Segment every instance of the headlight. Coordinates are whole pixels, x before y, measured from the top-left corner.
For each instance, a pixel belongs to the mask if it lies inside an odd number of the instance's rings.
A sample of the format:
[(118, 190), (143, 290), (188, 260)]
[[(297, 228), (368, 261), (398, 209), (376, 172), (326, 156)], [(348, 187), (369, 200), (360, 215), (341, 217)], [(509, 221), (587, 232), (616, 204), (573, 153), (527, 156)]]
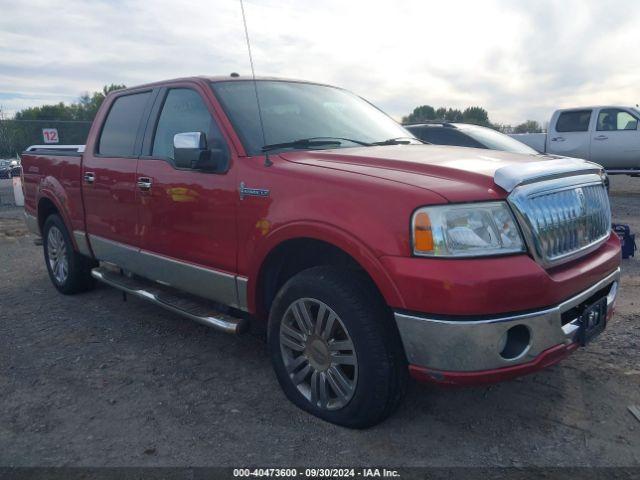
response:
[(525, 251), (523, 242), (515, 220), (509, 208), (505, 202), (480, 203), (436, 206), (419, 208), (412, 217), (413, 255), (440, 257), (463, 257), (496, 255), (521, 252)]

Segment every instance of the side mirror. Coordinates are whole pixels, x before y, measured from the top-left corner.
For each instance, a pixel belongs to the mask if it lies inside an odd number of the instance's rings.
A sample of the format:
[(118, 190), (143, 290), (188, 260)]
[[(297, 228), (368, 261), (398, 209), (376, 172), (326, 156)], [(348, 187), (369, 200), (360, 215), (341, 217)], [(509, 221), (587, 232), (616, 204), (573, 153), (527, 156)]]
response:
[(205, 171), (216, 172), (223, 170), (226, 165), (228, 156), (226, 148), (216, 140), (213, 141), (212, 148), (208, 148), (206, 136), (203, 132), (186, 132), (176, 134), (173, 141), (175, 165), (180, 168), (186, 168)]

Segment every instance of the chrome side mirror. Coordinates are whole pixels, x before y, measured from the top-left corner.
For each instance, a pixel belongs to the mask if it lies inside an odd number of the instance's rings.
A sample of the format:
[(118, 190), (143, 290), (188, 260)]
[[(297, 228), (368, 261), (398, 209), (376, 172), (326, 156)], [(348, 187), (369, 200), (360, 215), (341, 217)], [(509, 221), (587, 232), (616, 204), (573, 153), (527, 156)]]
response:
[(173, 145), (175, 166), (179, 168), (195, 169), (199, 169), (198, 164), (207, 161), (210, 156), (210, 152), (207, 148), (206, 135), (201, 132), (187, 132), (174, 134)]
[(229, 158), (228, 151), (223, 143), (214, 139), (212, 147), (208, 147), (206, 136), (203, 132), (186, 132), (174, 134), (173, 145), (175, 166), (179, 168), (185, 168), (203, 171), (222, 173), (228, 168), (228, 162)]
[(206, 135), (201, 132), (187, 132), (183, 133), (174, 134), (173, 143), (174, 150), (179, 149), (206, 149)]

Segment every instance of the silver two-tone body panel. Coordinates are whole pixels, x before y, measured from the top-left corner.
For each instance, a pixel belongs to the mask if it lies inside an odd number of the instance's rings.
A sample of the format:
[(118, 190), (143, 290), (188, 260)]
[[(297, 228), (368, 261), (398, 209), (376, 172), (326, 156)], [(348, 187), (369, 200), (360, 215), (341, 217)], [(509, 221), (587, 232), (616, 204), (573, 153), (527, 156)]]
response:
[(89, 234), (89, 239), (95, 258), (115, 265), (125, 270), (150, 280), (238, 309), (247, 311), (246, 285), (247, 281), (246, 277), (236, 275), (178, 260), (114, 241), (98, 236)]

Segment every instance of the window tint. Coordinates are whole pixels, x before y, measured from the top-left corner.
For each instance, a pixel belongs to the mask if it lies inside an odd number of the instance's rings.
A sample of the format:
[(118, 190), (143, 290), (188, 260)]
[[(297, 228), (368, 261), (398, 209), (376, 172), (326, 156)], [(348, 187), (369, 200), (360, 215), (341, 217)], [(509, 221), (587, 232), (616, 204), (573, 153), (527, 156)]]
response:
[(447, 145), (478, 148), (485, 148), (483, 145), (467, 135), (455, 129), (448, 127), (430, 127), (426, 129), (427, 133), (426, 141), (434, 144), (443, 145)]
[[(383, 141), (388, 139), (408, 136), (407, 131), (392, 119), (364, 100), (342, 89), (322, 85), (294, 82), (260, 80), (256, 82), (237, 81), (213, 82), (212, 88), (241, 139), (245, 148), (250, 155), (259, 155), (263, 145), (282, 143), (303, 139), (318, 137), (339, 137), (365, 142)], [(263, 138), (259, 120), (256, 98), (256, 87), (258, 91), (265, 134)], [(341, 140), (342, 143), (334, 148), (345, 148), (357, 146), (353, 141)]]
[(222, 137), (218, 128), (199, 94), (193, 90), (187, 89), (171, 89), (167, 94), (157, 126), (153, 142), (152, 156), (162, 158), (173, 159), (173, 139), (175, 134), (190, 132), (201, 132), (205, 133), (209, 147), (216, 143), (221, 141)]
[(532, 155), (537, 155), (538, 152), (521, 142), (509, 136), (489, 128), (473, 125), (458, 125), (459, 130), (475, 140), (485, 148), (495, 150)]
[(429, 142), (428, 133), (430, 129), (429, 127), (421, 126), (411, 126), (411, 125), (406, 127), (406, 129), (416, 137), (424, 141)]
[(598, 115), (597, 130), (600, 131), (631, 130), (636, 130), (638, 125), (638, 119), (626, 111), (617, 109), (602, 109)]
[(127, 95), (117, 98), (111, 107), (103, 127), (98, 146), (98, 153), (102, 155), (117, 157), (136, 156), (134, 150), (137, 133), (144, 111), (147, 102), (150, 96), (151, 92), (146, 92), (137, 94)]
[(557, 132), (584, 132), (588, 131), (589, 123), (592, 111), (590, 110), (586, 110), (582, 111), (574, 111), (562, 112), (559, 117), (557, 122), (556, 129)]

